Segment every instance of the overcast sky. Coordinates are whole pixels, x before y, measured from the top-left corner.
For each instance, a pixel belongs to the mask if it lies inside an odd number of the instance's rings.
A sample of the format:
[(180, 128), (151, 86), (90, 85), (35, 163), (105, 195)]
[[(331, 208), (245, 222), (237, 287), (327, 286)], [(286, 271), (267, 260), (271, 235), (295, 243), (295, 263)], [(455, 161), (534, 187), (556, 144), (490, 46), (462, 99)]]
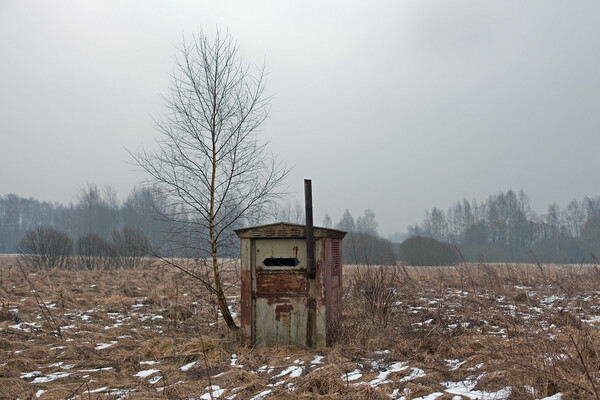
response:
[(271, 140), (270, 149), (293, 168), (287, 184), (302, 200), (303, 178), (312, 178), (316, 224), (327, 211), (336, 222), (347, 207), (356, 218), (367, 208), (374, 210), (384, 235), (421, 221), (425, 210), (435, 206), (445, 208), (461, 198), (484, 200), (489, 194), (510, 189), (526, 191), (536, 211), (543, 212), (553, 200), (564, 206), (570, 199), (600, 194), (600, 1), (588, 1), (313, 1), (291, 2), (271, 1), (45, 1), (1, 0), (0, 9), (0, 195), (12, 194), (68, 204), (87, 183), (112, 184), (122, 198), (145, 177), (133, 165), (128, 152), (151, 146), (157, 136), (152, 120), (162, 112), (160, 94), (168, 91), (176, 50), (184, 33), (189, 36), (201, 28), (210, 35), (218, 25), (236, 37), (246, 63), (267, 63), (269, 93), (274, 95), (270, 116), (260, 134)]

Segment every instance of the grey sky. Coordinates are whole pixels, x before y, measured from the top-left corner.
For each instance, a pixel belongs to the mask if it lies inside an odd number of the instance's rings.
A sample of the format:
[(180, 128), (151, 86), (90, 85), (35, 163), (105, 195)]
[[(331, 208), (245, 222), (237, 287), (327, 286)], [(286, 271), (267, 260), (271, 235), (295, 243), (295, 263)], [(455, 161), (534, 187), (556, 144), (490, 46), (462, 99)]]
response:
[(161, 113), (160, 93), (167, 93), (176, 50), (182, 36), (203, 29), (210, 35), (217, 25), (236, 37), (246, 63), (268, 63), (268, 90), (275, 95), (270, 116), (261, 133), (271, 140), (270, 149), (293, 168), (288, 187), (302, 199), (303, 178), (312, 178), (317, 223), (327, 211), (336, 222), (347, 207), (356, 218), (366, 207), (375, 211), (383, 234), (399, 231), (421, 220), (425, 210), (437, 205), (444, 208), (463, 197), (482, 200), (499, 190), (522, 189), (531, 197), (535, 210), (544, 211), (548, 204), (599, 194), (600, 107), (600, 2), (595, 1), (350, 1), (258, 2), (40, 1), (3, 0), (0, 4), (0, 195), (11, 193), (65, 203), (74, 200), (85, 183), (112, 184), (122, 197), (145, 176), (129, 164), (132, 160), (127, 151), (151, 146), (156, 135), (151, 118)]

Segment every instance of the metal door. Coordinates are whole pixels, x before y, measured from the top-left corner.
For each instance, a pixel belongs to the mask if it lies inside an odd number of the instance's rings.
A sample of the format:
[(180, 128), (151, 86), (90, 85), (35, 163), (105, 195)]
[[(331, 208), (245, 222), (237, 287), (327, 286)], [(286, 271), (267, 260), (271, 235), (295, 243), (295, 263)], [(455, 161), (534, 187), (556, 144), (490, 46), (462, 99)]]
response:
[(279, 343), (305, 346), (307, 342), (307, 330), (309, 295), (309, 282), (306, 276), (306, 242), (302, 239), (259, 239), (255, 240), (254, 253), (254, 266), (252, 275), (253, 287), (253, 318), (252, 335), (255, 342), (262, 342), (268, 345)]

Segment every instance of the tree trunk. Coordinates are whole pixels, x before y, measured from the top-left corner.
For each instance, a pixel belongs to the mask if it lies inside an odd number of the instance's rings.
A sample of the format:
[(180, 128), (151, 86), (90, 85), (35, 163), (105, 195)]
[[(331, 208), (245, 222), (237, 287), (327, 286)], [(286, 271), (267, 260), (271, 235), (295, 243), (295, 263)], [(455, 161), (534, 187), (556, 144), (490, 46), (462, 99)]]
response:
[(221, 285), (220, 276), (216, 251), (216, 246), (213, 244), (212, 254), (213, 270), (215, 282), (215, 288), (219, 306), (223, 318), (229, 329), (234, 330), (238, 330), (239, 328), (234, 321), (228, 306), (226, 297)]
[[(215, 290), (221, 314), (229, 329), (234, 330), (238, 330), (239, 328), (234, 321), (228, 306), (226, 297), (221, 284), (219, 267), (218, 262), (217, 246), (215, 234), (215, 228), (214, 224), (215, 218), (215, 183), (217, 162), (216, 145), (215, 138), (216, 134), (215, 130), (216, 122), (215, 118), (216, 114), (216, 93), (214, 100), (215, 107), (213, 110), (213, 114), (212, 149), (212, 169), (211, 180), (210, 203), (209, 229), (211, 246), (211, 250), (213, 270), (215, 285)], [(215, 77), (219, 75), (216, 72)]]

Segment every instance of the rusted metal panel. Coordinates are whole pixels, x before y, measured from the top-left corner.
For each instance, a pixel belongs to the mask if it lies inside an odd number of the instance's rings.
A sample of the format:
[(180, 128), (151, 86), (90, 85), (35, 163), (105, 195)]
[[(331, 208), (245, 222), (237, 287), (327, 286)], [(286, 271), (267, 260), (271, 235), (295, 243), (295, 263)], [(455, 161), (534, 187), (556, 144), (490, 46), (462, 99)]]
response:
[(302, 346), (306, 346), (306, 319), (308, 312), (306, 302), (306, 297), (302, 298), (296, 297), (292, 298), (286, 297), (281, 297), (271, 302), (270, 299), (258, 297), (256, 301), (255, 315), (256, 319), (254, 327), (254, 342), (264, 344), (270, 346), (277, 344), (285, 344)]
[(257, 275), (257, 291), (259, 296), (278, 295), (292, 294), (305, 295), (307, 291), (307, 279), (303, 274), (284, 272), (283, 273), (259, 271)]

